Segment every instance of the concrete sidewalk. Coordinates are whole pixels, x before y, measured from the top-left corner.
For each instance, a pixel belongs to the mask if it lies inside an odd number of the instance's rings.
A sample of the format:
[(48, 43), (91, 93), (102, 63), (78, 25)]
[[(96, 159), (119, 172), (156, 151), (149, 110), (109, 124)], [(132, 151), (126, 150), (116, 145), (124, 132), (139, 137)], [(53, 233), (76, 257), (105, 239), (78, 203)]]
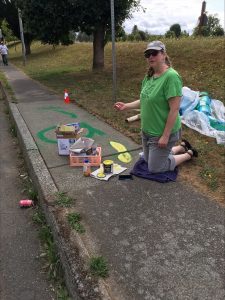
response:
[[(17, 103), (12, 103), (8, 97), (9, 107), (17, 126), (20, 140), (31, 175), (40, 193), (42, 205), (53, 230), (60, 254), (69, 290), (74, 299), (117, 299), (121, 300), (186, 299), (210, 299), (225, 299), (225, 260), (224, 256), (225, 244), (225, 227), (224, 208), (180, 182), (163, 184), (138, 178), (128, 181), (119, 181), (117, 177), (112, 178), (107, 182), (102, 182), (92, 178), (83, 177), (81, 168), (73, 168), (68, 165), (68, 157), (59, 156), (54, 131), (58, 123), (80, 122), (87, 130), (87, 135), (93, 138), (102, 147), (104, 157), (126, 166), (130, 170), (138, 157), (138, 145), (120, 133), (74, 104), (64, 104), (63, 97), (59, 97), (12, 66), (1, 68), (14, 92)], [(105, 280), (95, 280), (88, 275), (87, 264), (90, 257), (101, 255), (106, 258), (111, 276)], [(66, 214), (73, 211), (80, 212), (86, 231), (84, 235), (80, 235), (66, 229)], [(126, 165), (117, 160), (117, 155), (110, 156), (114, 151), (109, 141), (121, 142), (132, 154), (132, 162)], [(55, 205), (55, 194), (57, 190), (67, 192), (75, 201), (70, 209), (60, 208)]]

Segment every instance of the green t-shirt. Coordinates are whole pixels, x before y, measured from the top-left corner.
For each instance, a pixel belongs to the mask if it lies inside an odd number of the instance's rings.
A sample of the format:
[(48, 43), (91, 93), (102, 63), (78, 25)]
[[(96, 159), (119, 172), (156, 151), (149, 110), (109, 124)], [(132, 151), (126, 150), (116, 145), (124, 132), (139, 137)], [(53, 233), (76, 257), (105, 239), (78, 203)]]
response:
[[(150, 135), (157, 136), (162, 136), (168, 116), (169, 110), (170, 110), (168, 101), (171, 97), (182, 96), (182, 81), (180, 75), (171, 67), (160, 76), (156, 78), (150, 77), (152, 78), (145, 77), (142, 83), (140, 98), (141, 108), (141, 124), (142, 130), (146, 133)], [(171, 134), (179, 130), (181, 126), (181, 122), (179, 113), (172, 129)]]

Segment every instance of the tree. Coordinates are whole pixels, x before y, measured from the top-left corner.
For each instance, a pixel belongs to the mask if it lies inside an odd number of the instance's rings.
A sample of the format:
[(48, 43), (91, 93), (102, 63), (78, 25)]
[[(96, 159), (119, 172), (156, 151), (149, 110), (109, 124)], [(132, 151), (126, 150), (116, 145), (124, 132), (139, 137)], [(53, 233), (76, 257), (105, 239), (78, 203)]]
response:
[(87, 35), (87, 34), (83, 32), (79, 32), (77, 36), (77, 41), (82, 42), (92, 42), (93, 40), (93, 36), (91, 35)]
[(181, 37), (189, 37), (189, 33), (185, 30), (183, 31), (181, 31)]
[(223, 36), (224, 34), (224, 29), (221, 27), (219, 18), (218, 18), (216, 14), (214, 15), (209, 15), (207, 18), (207, 22), (204, 27), (203, 25), (200, 29), (199, 26), (199, 24), (194, 28), (193, 33), (194, 36), (200, 35), (203, 36)]
[[(102, 69), (104, 66), (104, 47), (106, 43), (108, 36), (111, 36), (107, 33), (111, 32), (111, 18), (110, 1), (102, 0), (95, 1), (91, 0), (71, 0), (71, 2), (75, 8), (73, 19), (76, 25), (78, 22), (80, 30), (89, 34), (93, 34), (93, 69)], [(125, 19), (130, 17), (131, 10), (138, 7), (140, 0), (114, 0), (115, 22), (116, 28), (120, 27)]]
[(116, 40), (119, 41), (126, 41), (127, 37), (127, 35), (123, 27), (122, 26), (118, 26), (118, 28), (116, 30)]
[[(64, 45), (69, 43), (69, 31), (71, 30), (84, 32), (88, 35), (93, 35), (93, 69), (102, 69), (104, 66), (104, 48), (108, 34), (107, 33), (111, 31), (111, 24), (110, 1), (102, 0), (95, 1), (91, 0), (22, 0), (18, 0), (23, 13), (23, 15), (31, 30), (33, 32), (39, 37), (41, 41), (51, 44), (57, 44), (61, 41)], [(139, 6), (140, 0), (114, 0), (115, 12), (115, 26), (121, 26), (124, 20), (130, 17), (131, 11)]]
[[(20, 38), (20, 33), (18, 15), (17, 0), (0, 0), (0, 19), (1, 19), (5, 18), (8, 24), (8, 29), (9, 27), (12, 31), (14, 36), (16, 36), (19, 40)], [(29, 31), (26, 24), (23, 19), (24, 25), (24, 38), (25, 42), (26, 54), (30, 54), (30, 46), (32, 41), (34, 37)]]
[(12, 31), (14, 36), (15, 35), (18, 39), (20, 36), (19, 25), (17, 7), (16, 9), (15, 1), (13, 0), (0, 0), (0, 20), (6, 19), (5, 20), (7, 21), (8, 25), (8, 26)]
[(5, 20), (4, 18), (2, 22), (0, 22), (0, 26), (2, 30), (2, 33), (4, 37), (7, 42), (11, 41), (15, 41), (16, 39), (16, 38), (13, 33), (13, 32), (10, 27), (7, 21), (6, 22), (6, 18)]
[(176, 36), (174, 31), (169, 30), (165, 33), (165, 37), (168, 38), (175, 38)]
[(224, 36), (225, 34), (224, 29), (220, 26), (218, 26), (214, 29), (213, 34), (215, 36)]
[(224, 31), (220, 24), (220, 21), (216, 14), (214, 15), (209, 15), (208, 18), (207, 29), (210, 36), (217, 36), (219, 32), (219, 35), (224, 35)]
[(148, 33), (141, 30), (139, 30), (137, 25), (134, 25), (132, 29), (132, 31), (130, 35), (128, 35), (128, 40), (133, 41), (146, 41), (149, 36)]
[(132, 30), (131, 34), (136, 35), (134, 34), (138, 34), (139, 30), (137, 25), (134, 25), (132, 29)]
[(25, 22), (25, 26), (26, 31), (32, 32), (34, 36), (41, 40), (43, 43), (55, 45), (62, 43), (63, 45), (67, 45), (72, 43), (70, 32), (71, 29), (78, 29), (76, 28), (72, 28), (71, 18), (71, 14), (70, 10), (72, 8), (68, 0), (60, 0), (56, 1), (52, 0), (17, 0), (17, 4), (21, 10), (23, 19)]
[(181, 33), (181, 26), (177, 23), (172, 25), (171, 24), (169, 31), (173, 31), (175, 34), (175, 35), (177, 38), (180, 37)]

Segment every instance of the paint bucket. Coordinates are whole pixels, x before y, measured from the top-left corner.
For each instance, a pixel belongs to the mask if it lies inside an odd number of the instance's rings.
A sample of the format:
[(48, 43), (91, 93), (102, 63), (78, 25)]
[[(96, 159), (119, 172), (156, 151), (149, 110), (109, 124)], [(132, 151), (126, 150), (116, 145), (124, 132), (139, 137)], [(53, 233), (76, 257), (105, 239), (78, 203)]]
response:
[(113, 173), (113, 161), (111, 160), (107, 160), (103, 161), (103, 172), (104, 174), (108, 174)]

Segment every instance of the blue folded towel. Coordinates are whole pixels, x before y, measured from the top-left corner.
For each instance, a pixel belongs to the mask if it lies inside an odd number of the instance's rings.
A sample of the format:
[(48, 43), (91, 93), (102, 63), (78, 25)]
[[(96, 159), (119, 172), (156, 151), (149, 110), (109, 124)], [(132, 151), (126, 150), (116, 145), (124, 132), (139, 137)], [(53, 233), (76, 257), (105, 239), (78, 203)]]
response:
[(153, 173), (149, 172), (148, 168), (148, 164), (146, 162), (143, 158), (140, 158), (135, 164), (133, 168), (130, 173), (130, 174), (147, 179), (160, 182), (163, 183), (171, 181), (176, 181), (176, 180), (178, 173), (178, 168), (176, 167), (174, 171), (168, 171), (161, 173)]

